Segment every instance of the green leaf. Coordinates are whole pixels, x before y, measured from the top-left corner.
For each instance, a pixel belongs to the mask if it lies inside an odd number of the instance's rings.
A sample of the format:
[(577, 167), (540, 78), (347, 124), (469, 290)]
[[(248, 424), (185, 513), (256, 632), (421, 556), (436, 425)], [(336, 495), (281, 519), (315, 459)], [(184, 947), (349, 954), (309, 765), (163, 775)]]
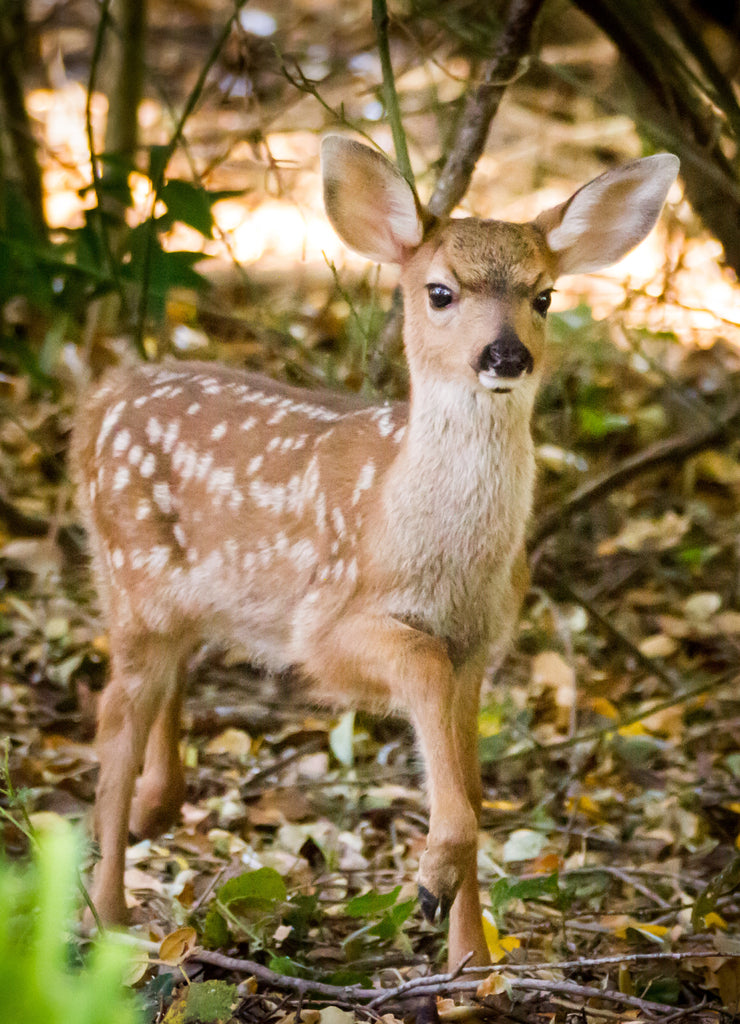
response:
[(286, 899), (287, 891), (284, 881), (280, 875), (275, 869), (268, 867), (264, 867), (244, 873), (227, 881), (217, 891), (217, 898), (220, 903), (227, 906), (237, 901), (250, 901), (271, 906)]
[(230, 933), (226, 923), (215, 902), (209, 908), (204, 923), (201, 936), (201, 942), (206, 948), (213, 949), (217, 949), (226, 946), (230, 938)]
[(479, 757), (482, 764), (488, 764), (496, 761), (505, 754), (511, 743), (512, 737), (508, 728), (504, 728), (499, 732), (490, 736), (482, 737), (479, 741)]
[(354, 898), (347, 903), (346, 912), (348, 916), (356, 918), (374, 917), (393, 906), (401, 890), (400, 884), (389, 893), (381, 894), (374, 890)]
[(212, 202), (208, 193), (202, 186), (180, 179), (172, 179), (166, 183), (160, 191), (159, 197), (167, 206), (169, 217), (172, 221), (180, 221), (198, 231), (206, 237), (211, 237), (213, 227)]
[(329, 979), (329, 983), (334, 985), (343, 987), (358, 986), (365, 988), (371, 988), (373, 984), (373, 980), (371, 976), (351, 969), (343, 969), (330, 975)]
[(305, 966), (286, 956), (270, 958), (268, 965), (269, 969), (285, 976), (305, 978), (311, 977), (311, 973)]
[(630, 426), (630, 419), (624, 415), (601, 410), (591, 407), (581, 407), (578, 411), (579, 425), (582, 433), (591, 439), (600, 440), (610, 434), (623, 431)]
[(491, 887), (491, 903), (492, 911), (498, 920), (512, 900), (519, 899), (524, 901), (531, 900), (544, 900), (551, 901), (558, 905), (560, 901), (560, 894), (557, 871), (548, 875), (525, 879), (506, 877), (500, 879)]
[(384, 941), (392, 940), (397, 935), (405, 921), (414, 912), (417, 900), (413, 899), (397, 905), (384, 915), (378, 923), (370, 929), (369, 934), (374, 935)]
[(677, 978), (671, 977), (659, 977), (650, 981), (645, 989), (641, 990), (641, 997), (647, 1000), (670, 1005), (677, 1005), (681, 992), (681, 985)]

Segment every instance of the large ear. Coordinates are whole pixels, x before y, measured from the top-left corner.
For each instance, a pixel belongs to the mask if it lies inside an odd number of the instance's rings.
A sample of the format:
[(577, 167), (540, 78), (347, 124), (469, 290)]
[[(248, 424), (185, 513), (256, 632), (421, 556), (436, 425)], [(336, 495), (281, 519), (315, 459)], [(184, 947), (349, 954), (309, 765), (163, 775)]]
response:
[(672, 154), (663, 153), (640, 159), (603, 174), (581, 188), (566, 202), (540, 215), (535, 222), (544, 232), (548, 246), (556, 258), (557, 273), (561, 275), (595, 271), (616, 263), (648, 235), (656, 223), (670, 187), (678, 174), (680, 160)]
[(414, 193), (399, 171), (381, 154), (353, 140), (337, 135), (329, 135), (322, 140), (321, 157), (325, 208), (332, 225), (344, 243), (360, 254), (380, 263), (400, 263), (423, 239), (423, 226)]

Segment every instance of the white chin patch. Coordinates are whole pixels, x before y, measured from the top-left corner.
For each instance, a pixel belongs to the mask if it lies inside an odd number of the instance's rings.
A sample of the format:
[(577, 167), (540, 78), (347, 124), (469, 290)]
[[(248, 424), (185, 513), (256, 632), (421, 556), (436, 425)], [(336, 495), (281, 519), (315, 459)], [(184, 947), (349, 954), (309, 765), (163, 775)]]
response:
[(499, 393), (509, 393), (517, 384), (517, 379), (512, 379), (502, 378), (489, 371), (480, 371), (478, 374), (478, 379), (481, 385), (487, 389)]

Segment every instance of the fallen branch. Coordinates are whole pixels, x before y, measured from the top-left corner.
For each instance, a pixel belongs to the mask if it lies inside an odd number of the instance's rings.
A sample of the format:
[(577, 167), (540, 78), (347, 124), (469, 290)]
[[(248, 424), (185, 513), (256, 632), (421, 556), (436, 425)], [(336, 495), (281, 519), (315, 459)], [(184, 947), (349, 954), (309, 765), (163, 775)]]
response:
[(616, 467), (577, 488), (566, 500), (545, 511), (538, 517), (529, 542), (530, 553), (534, 554), (543, 542), (567, 523), (572, 516), (642, 474), (667, 463), (681, 461), (729, 437), (731, 428), (740, 417), (740, 399), (736, 399), (709, 425), (695, 432), (667, 439), (620, 462)]
[(339, 986), (304, 978), (282, 975), (254, 961), (231, 957), (216, 951), (196, 948), (187, 959), (207, 963), (239, 974), (252, 975), (260, 981), (280, 990), (295, 992), (300, 998), (310, 994), (344, 1002), (348, 1001), (365, 1002), (374, 999), (378, 994), (378, 989), (364, 989), (358, 986)]
[(535, 974), (539, 970), (552, 971), (655, 961), (676, 961), (709, 957), (726, 956), (713, 949), (613, 956), (551, 963), (517, 964), (498, 964), (483, 968), (467, 968), (461, 965), (453, 972), (412, 979), (390, 989), (366, 989), (359, 986), (340, 986), (308, 979), (282, 975), (253, 961), (228, 956), (218, 952), (196, 948), (188, 958), (242, 974), (251, 975), (260, 981), (277, 989), (294, 993), (300, 998), (310, 995), (350, 1004), (366, 1003), (369, 1009), (376, 1010), (380, 1007), (426, 996), (452, 995), (458, 993), (476, 994), (481, 983), (479, 978), (468, 977), (473, 973), (501, 973), (506, 975), (506, 987), (511, 992), (539, 992), (545, 994), (561, 994), (585, 1000), (602, 1000), (660, 1015), (674, 1014), (676, 1008), (616, 991), (557, 979), (519, 978), (514, 975), (521, 973)]

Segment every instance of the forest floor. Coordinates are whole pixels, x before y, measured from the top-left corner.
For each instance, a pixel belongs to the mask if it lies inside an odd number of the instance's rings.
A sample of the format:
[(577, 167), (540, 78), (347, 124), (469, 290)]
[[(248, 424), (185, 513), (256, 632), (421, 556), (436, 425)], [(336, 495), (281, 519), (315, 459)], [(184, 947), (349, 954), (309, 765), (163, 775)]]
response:
[[(138, 931), (143, 958), (134, 979), (151, 1020), (182, 1019), (188, 991), (204, 979), (233, 983), (229, 1014), (204, 1019), (329, 1022), (398, 1017), (433, 996), (441, 1019), (724, 1020), (736, 1019), (740, 1009), (740, 428), (740, 293), (677, 193), (656, 240), (614, 275), (564, 286), (551, 319), (551, 367), (534, 419), (540, 478), (530, 548), (533, 581), (510, 658), (487, 680), (479, 723), (484, 790), (478, 869), (494, 966), (488, 974), (437, 975), (445, 957), (445, 929), (424, 923), (415, 901), (415, 875), (428, 827), (422, 770), (405, 722), (318, 713), (277, 680), (258, 677), (235, 651), (204, 654), (192, 668), (182, 744), (189, 784), (181, 824), (162, 838), (128, 847), (126, 885), (143, 924)], [(108, 646), (90, 582), (64, 459), (76, 392), (63, 373), (55, 390), (44, 390), (23, 374), (0, 365), (4, 419), (0, 423), (0, 729), (9, 736), (2, 845), (13, 856), (26, 852), (26, 837), (10, 820), (20, 804), (40, 828), (49, 813), (87, 820), (93, 799), (97, 765), (92, 742), (96, 703), (106, 675)], [(151, 345), (181, 354), (176, 327), (187, 326), (188, 351), (287, 376), (358, 390), (365, 382), (366, 335), (389, 302), (388, 284), (343, 257), (321, 224), (315, 162), (301, 174), (301, 158), (317, 143), (312, 124), (269, 136), (273, 155), (288, 162), (279, 190), (264, 194), (269, 173), (250, 157), (221, 165), (219, 188), (252, 179), (231, 244), (253, 245), (245, 279), (221, 262), (206, 300), (179, 294), (167, 307), (168, 323)], [(568, 126), (554, 114), (552, 93), (523, 86), (508, 99), (467, 202), (478, 213), (524, 218), (600, 170), (597, 138), (629, 157), (637, 144), (632, 128), (592, 113)], [(60, 217), (76, 217), (68, 202), (84, 159), (69, 153), (54, 201)], [(522, 118), (546, 141), (527, 180), (509, 170), (533, 166), (520, 134)], [(323, 263), (322, 249), (339, 264), (341, 288)], [(71, 97), (69, 124), (81, 124)]]

